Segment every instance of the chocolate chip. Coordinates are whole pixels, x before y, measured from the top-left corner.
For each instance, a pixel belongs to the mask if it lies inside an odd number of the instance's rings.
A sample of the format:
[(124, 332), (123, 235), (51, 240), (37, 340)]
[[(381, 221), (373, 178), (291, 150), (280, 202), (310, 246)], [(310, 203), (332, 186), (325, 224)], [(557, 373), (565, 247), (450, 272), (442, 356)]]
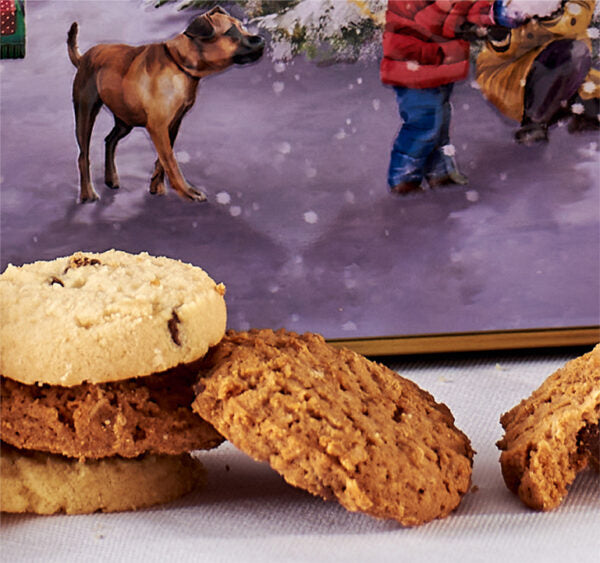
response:
[(64, 271), (65, 274), (69, 269), (73, 268), (77, 268), (87, 266), (93, 266), (101, 264), (100, 260), (81, 255), (75, 255), (70, 258), (67, 266)]
[(577, 443), (579, 452), (588, 455), (590, 462), (597, 467), (600, 465), (600, 420), (599, 422), (586, 424), (577, 434)]
[(52, 285), (58, 284), (59, 285), (63, 287), (64, 287), (64, 283), (58, 278), (54, 276), (52, 276), (49, 281), (49, 284)]
[(168, 328), (170, 332), (172, 340), (177, 346), (181, 346), (181, 342), (179, 337), (179, 333), (178, 324), (181, 322), (175, 310), (173, 310), (172, 315), (168, 322)]

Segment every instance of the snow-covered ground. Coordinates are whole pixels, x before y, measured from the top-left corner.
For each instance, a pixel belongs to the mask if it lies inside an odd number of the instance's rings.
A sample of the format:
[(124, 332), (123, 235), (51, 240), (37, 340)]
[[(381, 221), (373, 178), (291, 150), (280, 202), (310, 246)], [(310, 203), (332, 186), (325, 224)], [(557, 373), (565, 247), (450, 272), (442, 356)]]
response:
[(93, 204), (77, 204), (78, 180), (71, 93), (74, 70), (66, 54), (65, 37), (72, 20), (80, 22), (79, 43), (83, 50), (100, 41), (139, 43), (164, 39), (182, 30), (194, 14), (167, 5), (157, 10), (137, 2), (29, 2), (27, 59), (0, 62), (1, 138), (1, 266), (51, 258), (81, 249), (99, 251), (112, 247), (171, 256), (200, 265), (226, 285), (230, 327), (239, 329), (262, 326), (319, 331), (332, 338), (596, 324), (599, 318), (600, 193), (599, 142), (597, 133), (569, 134), (564, 126), (554, 128), (548, 145), (522, 148), (511, 139), (516, 125), (497, 114), (468, 80), (454, 89), (452, 141), (460, 165), (471, 181), (467, 186), (429, 191), (403, 199), (389, 195), (385, 182), (389, 150), (399, 124), (393, 94), (379, 82), (377, 62), (321, 67), (297, 58), (290, 64), (275, 63), (267, 57), (253, 66), (235, 68), (202, 82), (195, 108), (184, 119), (175, 149), (186, 178), (209, 194), (207, 203), (189, 203), (170, 192), (163, 198), (147, 193), (155, 155), (145, 130), (135, 130), (118, 145), (117, 160), (122, 186), (117, 192), (103, 186), (103, 139), (113, 125), (109, 111), (101, 111), (92, 137), (92, 175), (102, 200)]

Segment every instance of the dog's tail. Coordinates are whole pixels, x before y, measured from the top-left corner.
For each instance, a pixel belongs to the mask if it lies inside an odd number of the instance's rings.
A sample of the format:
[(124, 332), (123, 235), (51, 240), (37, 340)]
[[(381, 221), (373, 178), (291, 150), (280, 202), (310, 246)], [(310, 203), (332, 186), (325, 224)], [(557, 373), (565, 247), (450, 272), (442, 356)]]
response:
[(78, 67), (81, 58), (81, 54), (79, 50), (77, 42), (78, 26), (77, 22), (73, 22), (68, 32), (67, 42), (68, 52), (69, 57), (72, 63), (76, 67)]

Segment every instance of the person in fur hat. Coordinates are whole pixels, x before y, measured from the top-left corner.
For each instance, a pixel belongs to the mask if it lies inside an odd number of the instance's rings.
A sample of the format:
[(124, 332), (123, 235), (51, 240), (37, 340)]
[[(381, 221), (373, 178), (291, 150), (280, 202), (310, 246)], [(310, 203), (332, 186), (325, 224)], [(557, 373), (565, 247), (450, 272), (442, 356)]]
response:
[(590, 128), (597, 129), (599, 125), (598, 116), (600, 112), (600, 71), (592, 67), (592, 49), (589, 30), (596, 7), (596, 0), (562, 0), (555, 12), (545, 17), (531, 19), (528, 23), (515, 29), (496, 28), (490, 34), (476, 62), (476, 79), (484, 96), (505, 115), (519, 122), (521, 127), (515, 133), (516, 142), (527, 144), (548, 141), (548, 127), (564, 117), (569, 117), (569, 132)]
[(425, 179), (432, 188), (452, 184), (467, 184), (467, 178), (458, 170), (454, 157), (454, 147), (450, 144), (449, 133), (451, 113), (450, 99), (454, 83), (467, 77), (469, 70), (469, 40), (485, 28), (498, 25), (512, 27), (523, 22), (517, 14), (509, 14), (503, 1), (469, 0), (388, 0), (380, 73), (382, 82), (393, 87), (398, 104), (402, 125), (393, 145), (388, 172), (388, 183), (392, 193), (403, 195), (420, 190)]

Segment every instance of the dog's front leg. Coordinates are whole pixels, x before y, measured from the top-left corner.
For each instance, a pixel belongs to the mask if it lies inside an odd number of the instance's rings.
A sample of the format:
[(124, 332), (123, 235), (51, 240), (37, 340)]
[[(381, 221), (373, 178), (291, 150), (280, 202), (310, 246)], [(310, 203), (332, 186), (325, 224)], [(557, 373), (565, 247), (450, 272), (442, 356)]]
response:
[[(155, 167), (151, 178), (150, 187), (150, 193), (159, 195), (163, 195), (167, 192), (164, 184), (165, 174), (163, 166), (161, 164), (158, 158), (155, 163)], [(185, 110), (179, 118), (174, 120), (169, 127), (169, 137), (171, 148), (173, 148), (183, 116), (185, 115)]]
[[(150, 124), (146, 127), (155, 146), (158, 156), (158, 161), (153, 178), (156, 176), (157, 180), (155, 184), (156, 190), (160, 189), (160, 174), (159, 165), (163, 168), (166, 173), (172, 188), (181, 196), (187, 199), (198, 201), (204, 201), (207, 199), (205, 194), (188, 183), (183, 176), (176, 160), (174, 154), (170, 139), (168, 127), (155, 127)], [(162, 192), (156, 191), (157, 194)]]

